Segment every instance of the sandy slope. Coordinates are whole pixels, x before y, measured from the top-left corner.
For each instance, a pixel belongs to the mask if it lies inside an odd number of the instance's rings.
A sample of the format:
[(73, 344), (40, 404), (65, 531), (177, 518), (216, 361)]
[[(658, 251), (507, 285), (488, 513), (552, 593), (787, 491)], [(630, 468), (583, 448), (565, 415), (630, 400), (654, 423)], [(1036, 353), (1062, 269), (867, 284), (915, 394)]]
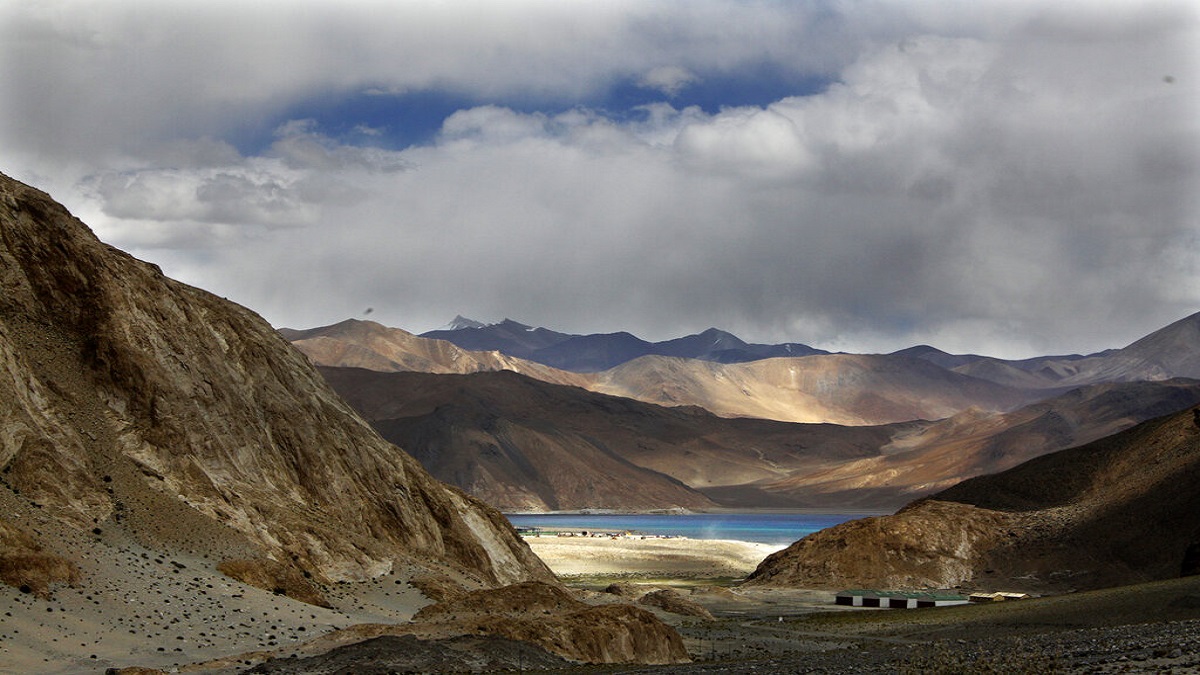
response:
[(40, 532), (49, 549), (77, 563), (83, 578), (75, 587), (56, 586), (52, 599), (44, 600), (0, 584), (0, 673), (58, 673), (103, 672), (105, 668), (138, 665), (164, 669), (251, 652), (284, 649), (334, 629), (360, 623), (405, 621), (430, 601), (400, 579), (408, 572), (403, 569), (367, 583), (330, 585), (325, 591), (335, 610), (313, 606), (238, 583), (216, 572), (217, 560), (204, 556), (183, 554), (165, 555), (112, 532), (76, 533), (46, 522)]

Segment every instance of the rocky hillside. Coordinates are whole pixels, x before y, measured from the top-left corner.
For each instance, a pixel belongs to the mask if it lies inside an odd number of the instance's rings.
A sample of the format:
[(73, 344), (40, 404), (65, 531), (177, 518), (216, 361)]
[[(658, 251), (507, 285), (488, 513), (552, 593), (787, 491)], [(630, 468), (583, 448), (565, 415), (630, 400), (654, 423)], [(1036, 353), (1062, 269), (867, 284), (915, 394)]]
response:
[(254, 313), (200, 290), (169, 280), (158, 269), (99, 242), (86, 226), (43, 193), (0, 176), (0, 373), (0, 490), (12, 504), (33, 506), (78, 530), (120, 531), (150, 546), (170, 546), (214, 556), (231, 555), (222, 542), (241, 541), (237, 554), (282, 560), (320, 581), (367, 579), (387, 572), (398, 562), (441, 567), (488, 586), (552, 577), (495, 510), (431, 478), (412, 458), (384, 440), (346, 406), (299, 353)]
[(1005, 472), (974, 478), (911, 505), (891, 516), (853, 521), (807, 537), (765, 560), (748, 580), (748, 584), (835, 587), (1002, 587), (1042, 591), (1098, 588), (1197, 573), (1200, 547), (1200, 409), (1194, 408), (1150, 421), (1092, 443), (1033, 459)]

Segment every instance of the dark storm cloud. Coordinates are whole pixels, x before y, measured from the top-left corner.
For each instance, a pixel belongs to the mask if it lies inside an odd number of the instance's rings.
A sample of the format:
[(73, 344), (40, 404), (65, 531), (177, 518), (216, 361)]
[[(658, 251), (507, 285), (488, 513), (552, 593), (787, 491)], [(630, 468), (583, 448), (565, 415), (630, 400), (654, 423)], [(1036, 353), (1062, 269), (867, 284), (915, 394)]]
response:
[[(459, 313), (485, 320), (514, 318), (572, 332), (628, 330), (657, 340), (718, 325), (758, 340), (796, 340), (836, 349), (889, 350), (924, 341), (952, 350), (1013, 355), (1116, 347), (1200, 308), (1197, 227), (1197, 16), (1186, 3), (876, 3), (809, 5), (713, 2), (587, 5), (480, 3), (467, 12), (417, 4), (389, 13), (383, 5), (269, 4), (251, 10), (185, 4), (176, 13), (91, 10), (90, 21), (72, 21), (30, 9), (12, 20), (30, 30), (4, 49), (25, 59), (62, 48), (55, 63), (3, 74), (4, 93), (31, 93), (33, 102), (6, 103), (0, 137), (29, 176), (41, 176), (110, 242), (133, 248), (174, 275), (245, 303), (280, 325), (303, 327), (337, 321), (369, 305), (378, 321), (422, 331)], [(280, 120), (263, 149), (242, 155), (224, 135), (296, 107), (313, 92), (390, 95), (433, 88), (481, 102), (450, 114), (429, 142), (404, 148), (369, 147), (390, 134), (384, 118), (339, 121)], [(764, 57), (784, 71), (830, 84), (762, 105), (703, 109), (679, 104), (685, 92), (739, 71), (762, 73)], [(596, 99), (613, 82), (634, 82), (663, 100), (632, 111), (569, 102)], [(97, 103), (35, 120), (33, 110), (73, 100)], [(116, 84), (126, 91), (122, 116), (102, 101)], [(181, 38), (166, 39), (185, 17), (195, 26)], [(105, 130), (102, 138), (74, 139), (86, 128)], [(258, 42), (268, 26), (287, 35)]]

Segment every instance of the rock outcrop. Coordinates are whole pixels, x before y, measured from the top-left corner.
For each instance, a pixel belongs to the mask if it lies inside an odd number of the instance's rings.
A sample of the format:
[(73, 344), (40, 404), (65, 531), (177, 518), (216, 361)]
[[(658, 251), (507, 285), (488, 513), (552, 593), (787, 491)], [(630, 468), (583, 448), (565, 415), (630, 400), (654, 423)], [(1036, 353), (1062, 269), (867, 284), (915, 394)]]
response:
[(0, 519), (0, 582), (42, 598), (49, 598), (52, 584), (69, 584), (78, 581), (79, 573), (75, 563), (48, 552), (26, 532)]
[(236, 558), (269, 557), (309, 573), (318, 581), (359, 580), (385, 573), (399, 562), (445, 569), (486, 587), (552, 576), (496, 511), (430, 477), (415, 460), (382, 439), (338, 398), (301, 354), (252, 311), (165, 277), (159, 269), (100, 242), (88, 228), (45, 194), (0, 175), (0, 461), (4, 491), (78, 529), (118, 528), (150, 546), (168, 542), (182, 549), (231, 558), (230, 542), (237, 543)]
[(441, 638), (453, 635), (486, 635), (532, 643), (550, 652), (574, 661), (588, 663), (634, 663), (657, 664), (684, 663), (690, 660), (679, 635), (647, 610), (623, 604), (592, 606), (577, 600), (561, 587), (538, 582), (528, 582), (498, 589), (473, 591), (422, 609), (414, 618), (414, 624), (403, 629), (425, 638)]
[(312, 675), (322, 673), (421, 673), (466, 672), (476, 673), (561, 670), (571, 666), (570, 662), (531, 644), (488, 636), (459, 636), (445, 639), (423, 640), (410, 635), (385, 635), (336, 648), (322, 655), (306, 657), (293, 656), (273, 659), (245, 672), (249, 674), (292, 675)]
[(648, 593), (639, 598), (638, 603), (646, 606), (655, 607), (674, 614), (699, 618), (706, 620), (715, 620), (711, 612), (699, 604), (685, 597), (673, 589), (660, 589)]
[(1193, 410), (1183, 410), (1085, 445), (1039, 457), (1004, 472), (970, 479), (888, 516), (848, 522), (805, 538), (766, 559), (748, 579), (748, 584), (817, 587), (998, 587), (1044, 591), (1096, 588), (1178, 577), (1186, 569), (1200, 530), (1200, 431), (1193, 424)]

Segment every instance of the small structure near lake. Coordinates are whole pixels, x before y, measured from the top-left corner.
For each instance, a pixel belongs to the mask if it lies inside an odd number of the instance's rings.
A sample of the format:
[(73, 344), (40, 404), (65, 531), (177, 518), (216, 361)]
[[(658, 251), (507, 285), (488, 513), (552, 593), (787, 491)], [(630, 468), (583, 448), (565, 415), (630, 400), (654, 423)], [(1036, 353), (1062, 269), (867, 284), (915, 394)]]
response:
[(841, 591), (835, 595), (835, 604), (844, 606), (912, 609), (916, 608), (937, 607), (968, 604), (969, 600), (967, 596), (955, 593), (932, 591), (890, 591), (859, 589)]
[(995, 602), (1011, 600), (1027, 599), (1031, 596), (1027, 593), (1013, 592), (1002, 592), (985, 593), (983, 592), (972, 593), (969, 597), (970, 602), (975, 603)]

